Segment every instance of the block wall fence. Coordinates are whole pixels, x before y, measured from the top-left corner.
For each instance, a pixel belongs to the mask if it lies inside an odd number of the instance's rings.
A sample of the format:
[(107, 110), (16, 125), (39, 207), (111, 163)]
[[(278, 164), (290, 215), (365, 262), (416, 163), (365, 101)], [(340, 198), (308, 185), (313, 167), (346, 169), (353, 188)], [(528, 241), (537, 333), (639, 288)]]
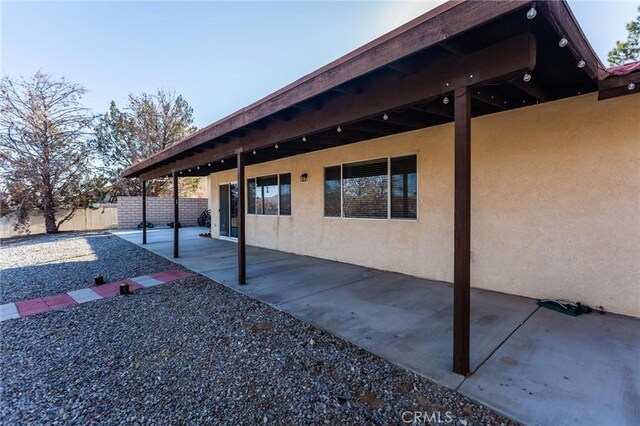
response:
[[(122, 229), (135, 228), (142, 220), (142, 197), (138, 196), (118, 196), (118, 228)], [(166, 224), (173, 221), (173, 199), (164, 197), (147, 197), (147, 221), (153, 223), (155, 227), (165, 227)], [(201, 213), (208, 208), (208, 198), (179, 198), (179, 221), (182, 226), (193, 226), (197, 225), (197, 220)]]

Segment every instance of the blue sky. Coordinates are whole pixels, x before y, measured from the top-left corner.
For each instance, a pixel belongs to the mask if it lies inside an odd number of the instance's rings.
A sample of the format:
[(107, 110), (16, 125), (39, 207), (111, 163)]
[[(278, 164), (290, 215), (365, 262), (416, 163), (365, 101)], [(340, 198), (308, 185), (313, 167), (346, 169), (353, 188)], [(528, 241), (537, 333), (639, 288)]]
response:
[[(82, 102), (97, 113), (106, 111), (111, 99), (123, 106), (128, 93), (151, 92), (160, 87), (181, 93), (194, 108), (196, 126), (202, 127), (268, 94), (434, 7), (442, 2), (269, 2), (4, 2), (0, 4), (1, 38), (0, 66), (3, 74), (28, 76), (39, 70), (83, 84), (89, 91)], [(582, 1), (570, 0), (569, 4), (597, 53), (606, 65), (606, 55), (617, 40), (626, 38), (625, 23), (635, 19), (638, 1)]]

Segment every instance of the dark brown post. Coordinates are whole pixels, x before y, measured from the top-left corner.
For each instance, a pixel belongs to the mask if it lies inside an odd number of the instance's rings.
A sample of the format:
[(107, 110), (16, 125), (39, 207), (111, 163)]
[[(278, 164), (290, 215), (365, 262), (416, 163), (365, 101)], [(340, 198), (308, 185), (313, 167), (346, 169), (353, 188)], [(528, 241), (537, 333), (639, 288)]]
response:
[(173, 175), (173, 187), (174, 209), (174, 238), (173, 257), (178, 259), (179, 255), (179, 210), (178, 187), (178, 179), (177, 174), (174, 170)]
[(242, 285), (246, 284), (246, 259), (245, 236), (245, 184), (245, 154), (242, 152), (237, 152), (237, 174), (238, 196), (238, 210), (237, 214), (238, 226), (238, 283)]
[(471, 98), (470, 93), (466, 87), (454, 90), (455, 122), (455, 197), (454, 250), (454, 322), (453, 345), (453, 371), (458, 374), (465, 375), (469, 373), (470, 345), (470, 210), (471, 158), (470, 115), (471, 111)]
[(143, 180), (142, 183), (142, 245), (147, 244), (147, 226), (146, 203), (146, 181)]

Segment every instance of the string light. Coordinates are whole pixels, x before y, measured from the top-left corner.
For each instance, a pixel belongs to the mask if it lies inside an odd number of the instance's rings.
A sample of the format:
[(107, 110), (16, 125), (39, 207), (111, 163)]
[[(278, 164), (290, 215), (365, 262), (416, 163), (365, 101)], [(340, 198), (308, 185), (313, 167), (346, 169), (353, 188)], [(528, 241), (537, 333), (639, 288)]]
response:
[(385, 120), (385, 121), (389, 119), (387, 118), (389, 118), (387, 114), (385, 113), (383, 116), (383, 120)]
[(221, 163), (224, 163), (225, 160), (223, 159), (221, 159)]
[(188, 172), (191, 172), (191, 169), (188, 169)]
[(634, 82), (630, 82), (627, 87), (627, 88), (629, 91), (633, 91), (634, 90), (636, 86)]
[(303, 136), (302, 138), (302, 142), (306, 142), (307, 140), (306, 136)]
[(584, 68), (586, 64), (587, 63), (583, 60), (580, 60), (577, 65), (579, 69), (580, 68)]
[(211, 167), (211, 163), (208, 163), (208, 167)]
[(252, 155), (256, 155), (256, 151), (254, 149), (252, 153), (254, 154)]
[(564, 37), (562, 37), (559, 41), (558, 43), (559, 47), (566, 47), (568, 43), (568, 40)]
[(200, 170), (200, 166), (197, 166), (197, 170)]
[(529, 73), (525, 73), (523, 76), (523, 80), (524, 82), (528, 82), (531, 81), (532, 77)]
[(278, 144), (275, 144), (275, 149), (278, 149), (279, 148)]
[(536, 5), (532, 5), (530, 9), (527, 11), (526, 15), (527, 19), (531, 20), (533, 19), (537, 16), (537, 12), (535, 6)]
[(445, 96), (442, 101), (445, 105), (449, 104), (449, 98), (446, 96)]
[(340, 133), (342, 132), (342, 130), (340, 126), (337, 127), (337, 132)]

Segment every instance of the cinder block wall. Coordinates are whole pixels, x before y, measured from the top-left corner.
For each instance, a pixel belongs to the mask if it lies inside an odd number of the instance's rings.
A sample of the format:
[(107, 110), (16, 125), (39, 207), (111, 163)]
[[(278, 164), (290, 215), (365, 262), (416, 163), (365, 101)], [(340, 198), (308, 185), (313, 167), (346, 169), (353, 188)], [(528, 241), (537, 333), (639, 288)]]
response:
[[(138, 196), (118, 196), (118, 229), (135, 228), (142, 220), (142, 197)], [(147, 197), (147, 221), (153, 223), (155, 227), (162, 227), (173, 220), (173, 199), (161, 197)], [(201, 213), (208, 208), (208, 198), (179, 198), (179, 221), (182, 226), (193, 226), (197, 225), (197, 220)]]

